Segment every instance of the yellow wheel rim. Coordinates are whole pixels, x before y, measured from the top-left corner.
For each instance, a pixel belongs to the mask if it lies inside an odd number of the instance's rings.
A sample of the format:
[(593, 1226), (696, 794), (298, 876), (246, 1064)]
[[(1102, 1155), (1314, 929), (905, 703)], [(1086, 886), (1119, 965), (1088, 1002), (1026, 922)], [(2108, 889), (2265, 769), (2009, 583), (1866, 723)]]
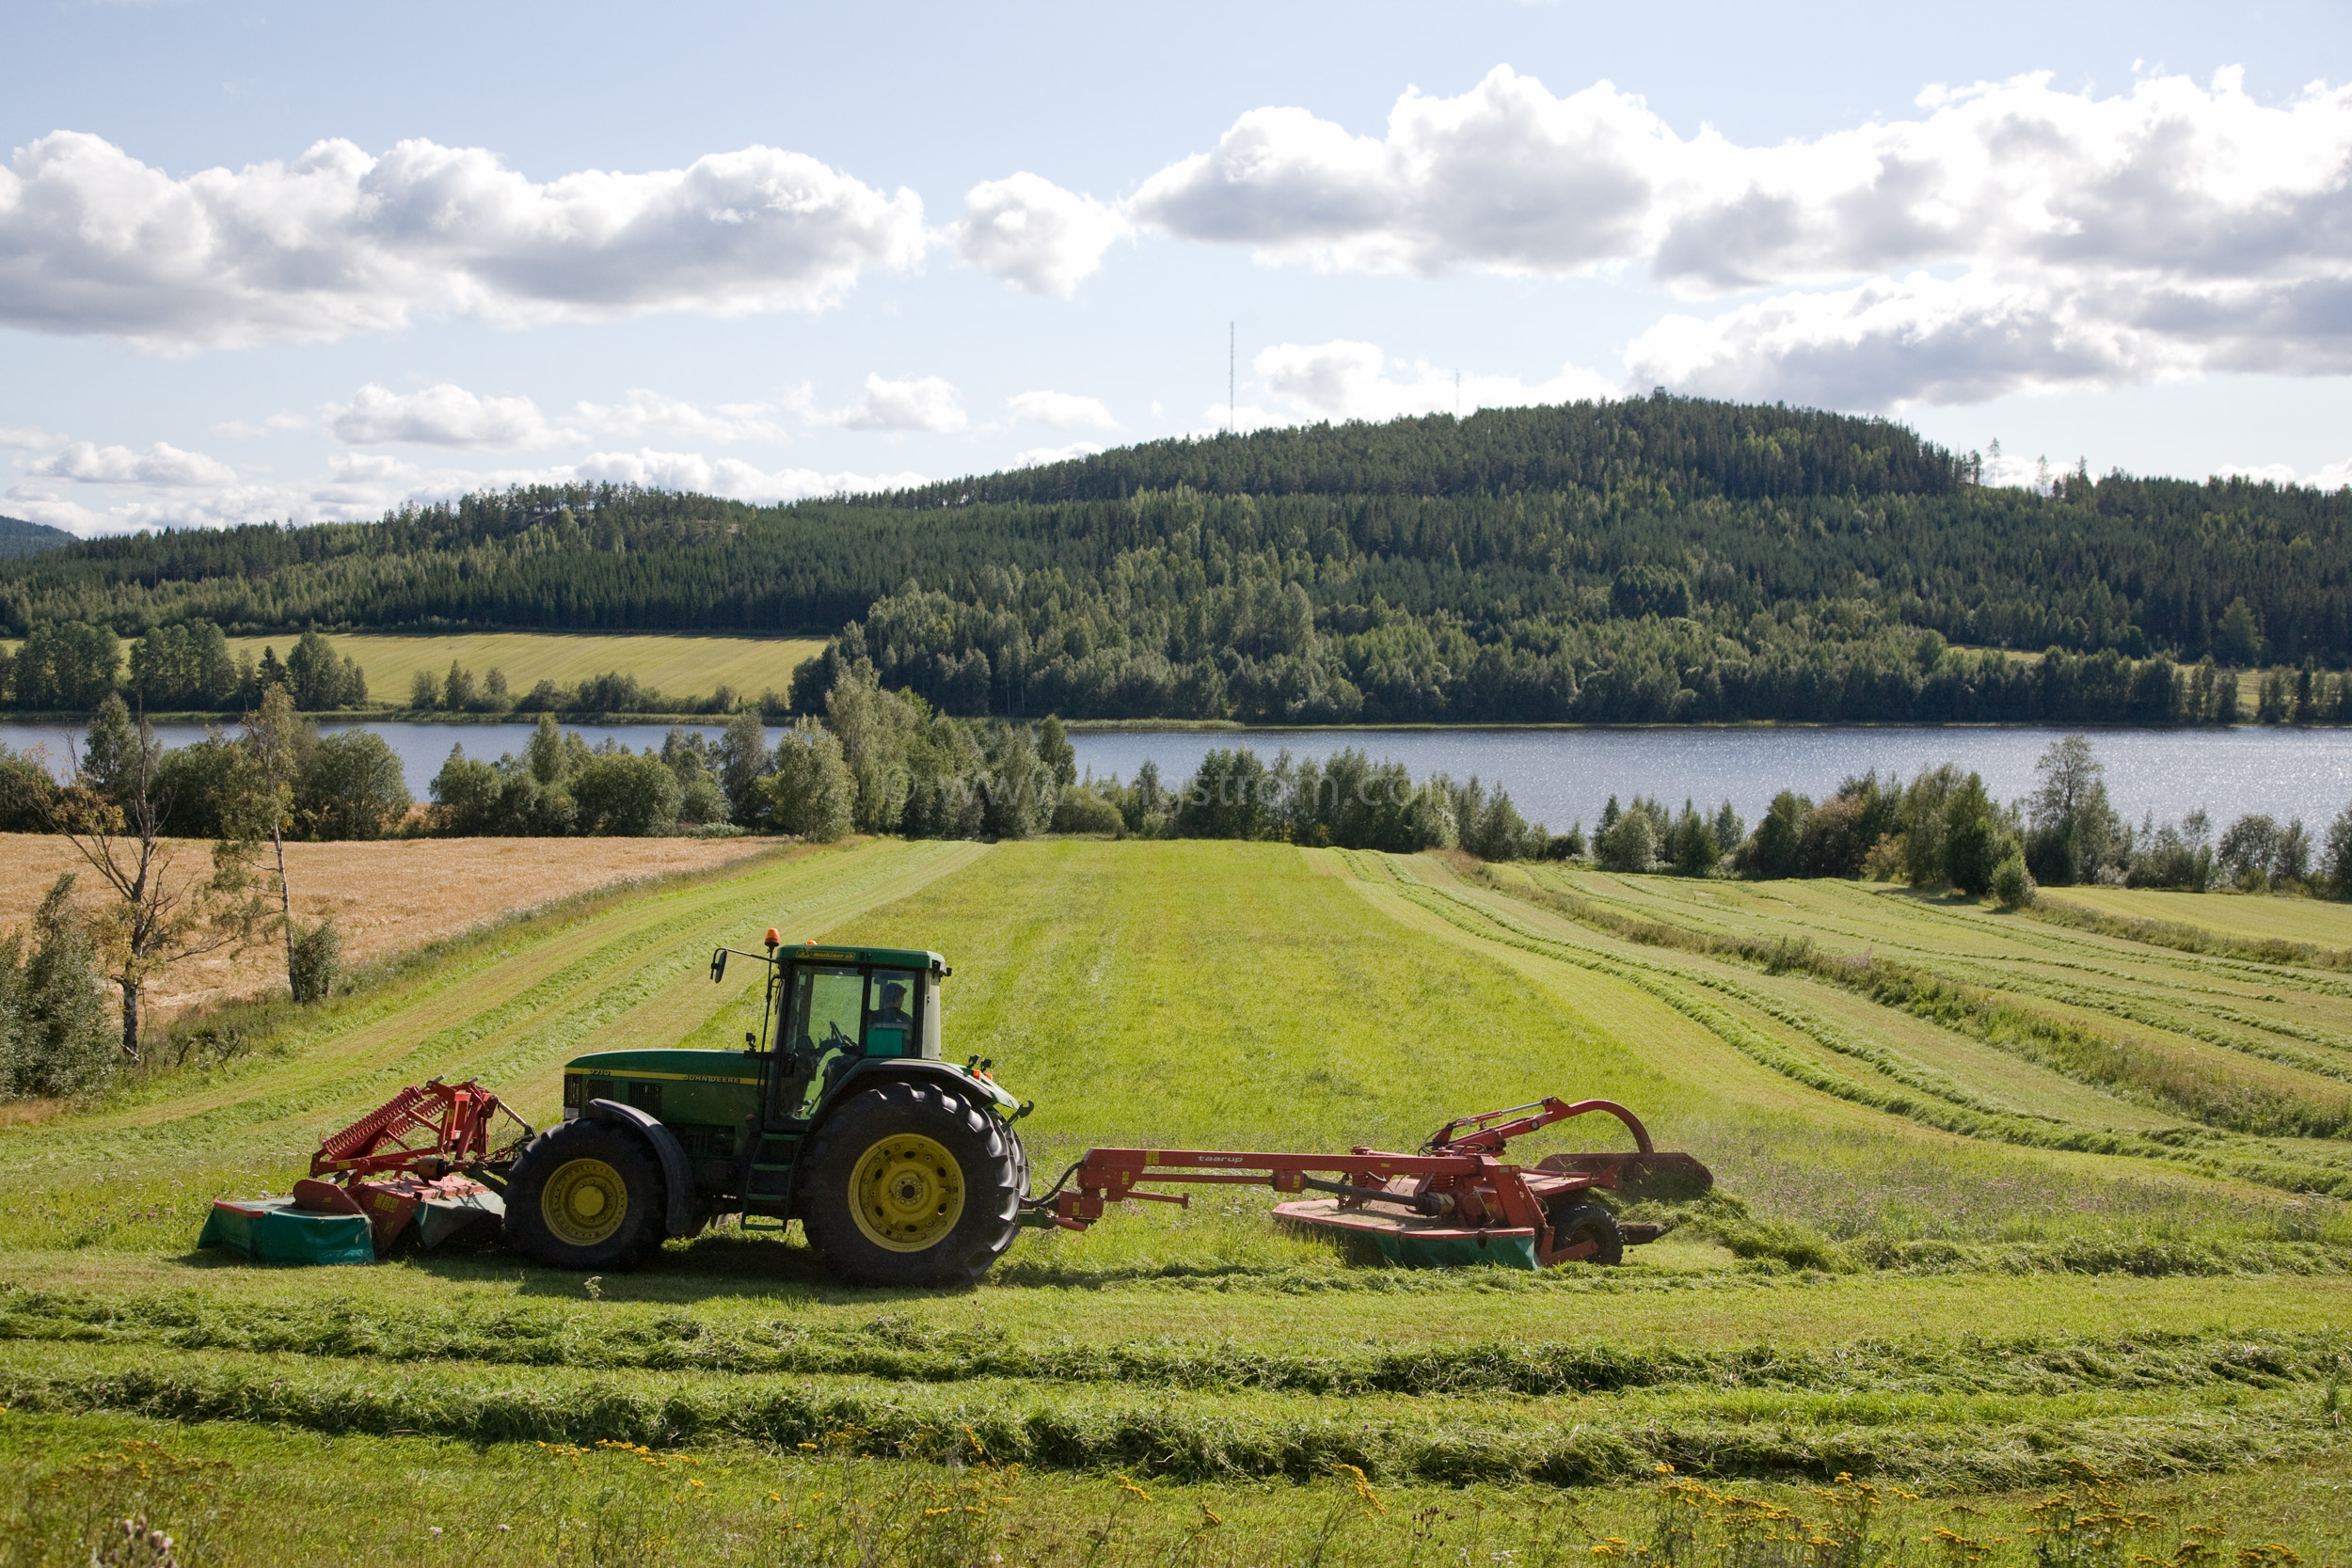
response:
[(938, 1142), (919, 1134), (896, 1134), (872, 1144), (852, 1168), (850, 1194), (858, 1227), (868, 1240), (887, 1250), (909, 1253), (925, 1251), (946, 1239), (959, 1221), (966, 1195), (959, 1162)]
[(627, 1215), (628, 1197), (626, 1181), (616, 1168), (598, 1159), (580, 1158), (558, 1167), (542, 1190), (541, 1213), (550, 1231), (564, 1243), (577, 1246), (589, 1246), (606, 1241), (619, 1230)]

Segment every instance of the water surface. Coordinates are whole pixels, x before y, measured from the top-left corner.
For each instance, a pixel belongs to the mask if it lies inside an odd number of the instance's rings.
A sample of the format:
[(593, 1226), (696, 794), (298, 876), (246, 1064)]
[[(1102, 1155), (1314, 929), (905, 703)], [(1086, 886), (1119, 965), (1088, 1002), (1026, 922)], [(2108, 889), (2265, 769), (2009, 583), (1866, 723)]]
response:
[[(1285, 746), (1295, 755), (1322, 757), (1352, 745), (1379, 761), (1402, 761), (1418, 780), (1438, 771), (1505, 786), (1526, 816), (1559, 828), (1596, 821), (1608, 796), (1652, 795), (1677, 806), (1687, 798), (1709, 808), (1726, 798), (1752, 822), (1781, 787), (1824, 799), (1843, 778), (1869, 769), (1902, 778), (1947, 760), (1982, 773), (1994, 797), (2013, 800), (2033, 788), (2035, 760), (2067, 730), (2040, 727), (1659, 728), (1513, 730), (1504, 729), (1160, 732), (1086, 731), (1073, 736), (1080, 768), (1128, 779), (1149, 758), (1170, 784), (1187, 776), (1209, 749), (1247, 744), (1269, 760)], [(2257, 810), (2319, 828), (2352, 802), (2352, 730), (2249, 729), (2090, 732), (2115, 806), (2136, 823), (2149, 812), (2162, 821), (2201, 807), (2221, 822)], [(533, 727), (521, 723), (466, 725), (382, 722), (322, 728), (371, 727), (401, 756), (409, 789), (421, 800), (453, 746), (486, 759), (523, 749)], [(669, 726), (656, 724), (566, 725), (595, 744), (609, 736), (633, 748), (660, 745)], [(0, 741), (22, 751), (45, 742), (54, 762), (65, 753), (66, 727), (0, 723)], [(158, 725), (166, 743), (177, 747), (203, 737), (200, 725)], [(723, 726), (696, 725), (715, 741)]]

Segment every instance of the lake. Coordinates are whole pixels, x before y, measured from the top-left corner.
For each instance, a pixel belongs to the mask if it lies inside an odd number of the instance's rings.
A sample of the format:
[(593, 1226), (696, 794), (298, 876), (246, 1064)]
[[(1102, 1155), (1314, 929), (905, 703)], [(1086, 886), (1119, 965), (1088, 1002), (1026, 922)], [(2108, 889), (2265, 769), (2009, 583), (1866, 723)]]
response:
[[(1981, 773), (1994, 797), (2014, 800), (2033, 788), (2035, 760), (2065, 729), (2036, 727), (1657, 728), (1546, 730), (1089, 731), (1073, 735), (1080, 768), (1127, 779), (1149, 758), (1171, 785), (1191, 772), (1207, 750), (1246, 744), (1269, 760), (1281, 749), (1319, 758), (1347, 745), (1405, 765), (1418, 780), (1438, 771), (1506, 786), (1525, 816), (1557, 828), (1596, 822), (1609, 796), (1654, 795), (1677, 807), (1687, 797), (1708, 808), (1726, 798), (1752, 823), (1781, 787), (1823, 799), (1842, 778), (1871, 768), (1903, 778), (1946, 760)], [(2150, 812), (2162, 821), (2203, 807), (2220, 823), (2251, 811), (2302, 819), (2316, 832), (2352, 801), (2352, 730), (2263, 729), (2090, 732), (2114, 805), (2135, 823)], [(421, 799), (453, 745), (479, 758), (522, 749), (532, 730), (528, 724), (371, 724), (401, 756), (411, 792)], [(667, 725), (571, 725), (593, 744), (609, 736), (630, 747), (660, 746)], [(54, 758), (63, 755), (64, 727), (0, 723), (0, 742), (23, 751), (45, 741)], [(174, 747), (202, 737), (199, 725), (162, 725), (158, 732)], [(715, 739), (722, 726), (695, 726)]]

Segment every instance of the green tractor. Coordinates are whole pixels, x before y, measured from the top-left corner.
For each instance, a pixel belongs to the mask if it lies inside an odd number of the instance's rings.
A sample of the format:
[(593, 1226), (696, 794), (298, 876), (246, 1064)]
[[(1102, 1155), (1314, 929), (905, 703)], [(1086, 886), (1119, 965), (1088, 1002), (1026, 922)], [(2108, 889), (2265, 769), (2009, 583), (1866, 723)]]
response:
[[(578, 1056), (564, 1067), (563, 1124), (531, 1139), (515, 1162), (503, 1196), (508, 1234), (524, 1253), (548, 1266), (626, 1271), (672, 1238), (695, 1234), (721, 1213), (739, 1213), (745, 1230), (781, 1230), (795, 1217), (831, 1271), (850, 1284), (900, 1286), (962, 1285), (978, 1280), (1020, 1229), (1030, 1168), (1014, 1123), (1030, 1109), (994, 1083), (984, 1061), (960, 1066), (942, 1060), (939, 986), (952, 972), (936, 952), (811, 945), (782, 949), (771, 929), (767, 954), (736, 954), (768, 965), (761, 1032), (739, 1052), (695, 1049), (614, 1050)], [(723, 979), (731, 949), (718, 949), (709, 967), (713, 982)]]

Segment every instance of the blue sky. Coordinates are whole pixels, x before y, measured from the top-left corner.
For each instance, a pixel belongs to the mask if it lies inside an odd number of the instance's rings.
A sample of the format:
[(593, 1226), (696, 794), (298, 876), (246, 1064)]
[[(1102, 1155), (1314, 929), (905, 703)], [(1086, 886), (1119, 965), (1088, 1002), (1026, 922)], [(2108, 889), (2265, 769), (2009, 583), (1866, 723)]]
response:
[(1450, 409), (1472, 406), (1670, 388), (1890, 413), (1963, 450), (2002, 442), (2004, 479), (2030, 481), (2036, 460), (2192, 476), (2236, 468), (2333, 485), (2352, 480), (2352, 14), (2340, 5), (1925, 8), (1584, 5), (1057, 7), (105, 5), (34, 0), (9, 8), (8, 166), (0, 191), (0, 511), (92, 533), (149, 525), (347, 516), (516, 478), (627, 478), (768, 499), (968, 471), (1223, 423), (1232, 322), (1241, 424)]

